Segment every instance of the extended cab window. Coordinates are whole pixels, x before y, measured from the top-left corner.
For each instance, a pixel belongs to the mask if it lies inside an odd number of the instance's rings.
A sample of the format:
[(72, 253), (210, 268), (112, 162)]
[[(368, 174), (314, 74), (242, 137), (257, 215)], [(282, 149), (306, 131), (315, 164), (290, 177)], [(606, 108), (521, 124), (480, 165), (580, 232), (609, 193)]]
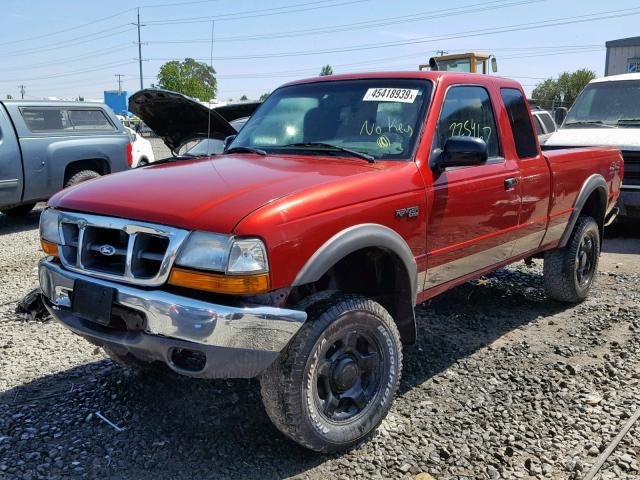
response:
[(242, 129), (229, 148), (250, 147), (273, 152), (300, 155), (328, 155), (351, 156), (338, 148), (345, 148), (372, 156), (377, 160), (411, 159), (430, 98), (432, 85), (429, 80), (398, 78), (393, 79), (376, 79), (331, 81), (285, 86), (273, 92)]
[(438, 125), (438, 134), (439, 148), (443, 147), (447, 139), (453, 136), (469, 136), (483, 139), (487, 144), (489, 158), (500, 156), (500, 148), (494, 113), (488, 92), (485, 88), (477, 86), (454, 86), (448, 90), (443, 105)]
[(531, 158), (537, 156), (538, 152), (537, 143), (533, 128), (529, 111), (523, 95), (520, 90), (516, 89), (504, 88), (501, 93), (508, 114), (517, 152), (519, 158)]
[(21, 109), (22, 116), (28, 128), (33, 132), (42, 132), (51, 131), (70, 130), (72, 129), (65, 111), (60, 108), (48, 108), (26, 107)]
[(32, 132), (65, 131), (113, 131), (115, 128), (100, 109), (76, 109), (45, 107), (25, 107), (20, 109), (23, 118), (27, 126)]
[(70, 109), (67, 111), (69, 120), (75, 130), (113, 131), (114, 127), (104, 113), (104, 112), (98, 109)]

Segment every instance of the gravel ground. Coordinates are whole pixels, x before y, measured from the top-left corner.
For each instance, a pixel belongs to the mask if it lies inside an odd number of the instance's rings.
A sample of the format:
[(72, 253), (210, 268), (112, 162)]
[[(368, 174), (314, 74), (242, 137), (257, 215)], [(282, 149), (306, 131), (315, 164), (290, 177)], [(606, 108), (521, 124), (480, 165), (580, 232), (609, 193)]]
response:
[[(541, 261), (530, 267), (519, 264), (458, 288), (418, 308), (419, 344), (406, 350), (403, 382), (395, 404), (374, 439), (344, 455), (324, 456), (308, 452), (280, 436), (261, 408), (257, 381), (198, 381), (171, 375), (142, 376), (112, 363), (103, 353), (55, 323), (26, 321), (13, 313), (13, 301), (35, 285), (38, 253), (37, 211), (20, 222), (0, 215), (0, 420), (0, 478), (218, 479), (223, 478), (397, 478), (438, 479), (531, 478), (580, 479), (640, 405), (640, 259), (640, 239), (619, 234), (606, 241), (597, 283), (588, 300), (573, 309), (547, 300), (541, 286)], [(596, 478), (609, 479), (640, 478), (640, 422), (636, 423)], [(99, 418), (97, 411), (125, 430), (118, 432)]]

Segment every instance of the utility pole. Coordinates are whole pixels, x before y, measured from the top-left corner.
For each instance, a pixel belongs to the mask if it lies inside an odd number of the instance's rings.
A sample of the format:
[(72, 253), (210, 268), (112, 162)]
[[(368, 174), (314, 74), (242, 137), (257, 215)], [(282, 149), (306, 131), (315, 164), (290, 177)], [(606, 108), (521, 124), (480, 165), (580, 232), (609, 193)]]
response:
[(118, 77), (118, 92), (121, 93), (122, 91), (121, 86), (123, 74), (115, 74), (114, 76)]
[(438, 56), (443, 56), (449, 53), (450, 52), (442, 50), (438, 50), (437, 49), (436, 54), (438, 54)]
[(19, 85), (20, 90), (21, 94), (21, 98), (24, 99), (25, 89), (26, 91), (26, 86), (22, 84), (23, 85)]
[(146, 26), (140, 23), (140, 8), (137, 8), (137, 23), (131, 24), (137, 26), (138, 40), (137, 45), (138, 43), (138, 50), (139, 54), (138, 58), (139, 64), (140, 88), (143, 89), (143, 80), (142, 63), (141, 44), (142, 46), (141, 39), (141, 34), (140, 30), (141, 26)]

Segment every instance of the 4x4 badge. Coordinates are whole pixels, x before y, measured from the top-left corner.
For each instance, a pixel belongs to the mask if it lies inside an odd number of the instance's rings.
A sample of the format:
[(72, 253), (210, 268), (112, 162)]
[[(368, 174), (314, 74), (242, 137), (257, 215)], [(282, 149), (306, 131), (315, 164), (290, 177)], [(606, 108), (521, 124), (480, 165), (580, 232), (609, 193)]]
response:
[(406, 216), (409, 218), (414, 218), (418, 216), (419, 214), (419, 207), (415, 206), (411, 207), (398, 209), (396, 211), (396, 217), (400, 218)]

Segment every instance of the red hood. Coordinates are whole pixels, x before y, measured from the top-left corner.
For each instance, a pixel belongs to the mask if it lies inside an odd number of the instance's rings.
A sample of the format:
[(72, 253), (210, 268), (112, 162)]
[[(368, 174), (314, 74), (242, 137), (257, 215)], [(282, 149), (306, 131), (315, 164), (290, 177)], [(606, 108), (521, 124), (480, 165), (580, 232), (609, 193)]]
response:
[(175, 162), (118, 173), (86, 182), (60, 192), (50, 199), (49, 205), (57, 208), (139, 220), (189, 229), (228, 233), (232, 232), (236, 224), (251, 212), (278, 198), (318, 185), (341, 180), (350, 176), (364, 174), (385, 168), (384, 163), (368, 164), (357, 159), (345, 159), (318, 157), (274, 156), (263, 157), (243, 154)]

